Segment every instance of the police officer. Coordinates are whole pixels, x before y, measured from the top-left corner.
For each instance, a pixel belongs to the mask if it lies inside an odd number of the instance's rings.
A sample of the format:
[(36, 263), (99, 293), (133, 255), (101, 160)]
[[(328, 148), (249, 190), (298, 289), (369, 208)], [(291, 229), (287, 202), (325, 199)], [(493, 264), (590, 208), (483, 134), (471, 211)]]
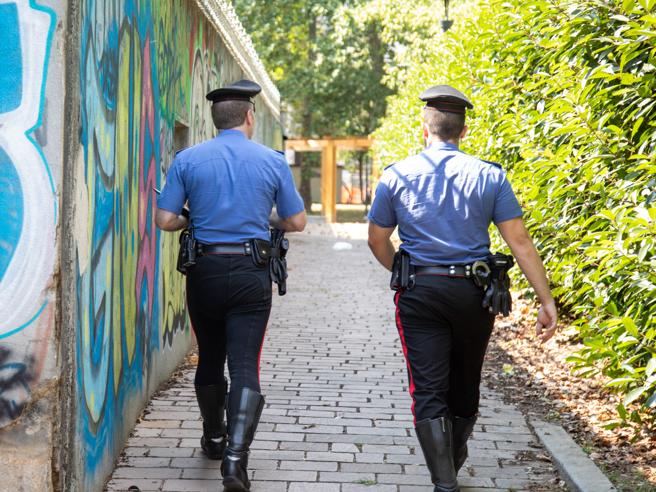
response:
[[(191, 226), (199, 245), (196, 265), (188, 270), (186, 285), (188, 310), (198, 344), (199, 355), (195, 381), (196, 394), (203, 422), (202, 449), (210, 459), (223, 459), (221, 467), (225, 491), (249, 491), (250, 487), (247, 470), (248, 454), (265, 401), (260, 392), (259, 371), (260, 355), (271, 307), (272, 291), (268, 265), (255, 264), (252, 253), (257, 240), (270, 241), (269, 225), (287, 231), (302, 231), (307, 223), (302, 200), (296, 190), (290, 170), (282, 155), (251, 140), (256, 122), (253, 98), (261, 91), (261, 86), (249, 80), (240, 81), (208, 93), (214, 125), (220, 131), (216, 137), (179, 152), (168, 173), (166, 184), (158, 200), (156, 223), (162, 230), (175, 231)], [(224, 422), (226, 387), (224, 368), (226, 357), (231, 381), (228, 399), (228, 427)], [(275, 203), (277, 214), (270, 213)]]
[(392, 270), (395, 252), (389, 237), (398, 225), (402, 251), (408, 255), (415, 275), (413, 286), (397, 291), (395, 298), (397, 326), (407, 363), (416, 433), (437, 492), (459, 491), (456, 476), (467, 456), (467, 442), (477, 417), (482, 364), (494, 321), (494, 314), (482, 307), (484, 292), (471, 278), (471, 265), (478, 260), (486, 260), (490, 252), (489, 225), (494, 222), (536, 293), (541, 305), (538, 312), (536, 332), (544, 343), (556, 330), (557, 312), (543, 265), (522, 220), (522, 211), (503, 170), (498, 166), (459, 151), (459, 141), (466, 136), (465, 113), (474, 106), (462, 93), (449, 86), (435, 86), (421, 94), (420, 99), (426, 102), (423, 111), (423, 135), (426, 147), (423, 152), (390, 166), (383, 172), (369, 215), (369, 245), (377, 260), (388, 269)]

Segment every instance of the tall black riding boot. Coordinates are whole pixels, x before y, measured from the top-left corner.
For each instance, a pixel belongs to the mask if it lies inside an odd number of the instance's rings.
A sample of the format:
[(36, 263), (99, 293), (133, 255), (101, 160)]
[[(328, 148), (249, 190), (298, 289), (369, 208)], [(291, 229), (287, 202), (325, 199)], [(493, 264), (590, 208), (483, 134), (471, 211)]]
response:
[(248, 388), (244, 388), (240, 393), (232, 392), (229, 407), (230, 416), (228, 446), (225, 452), (221, 468), (223, 479), (224, 491), (235, 492), (250, 492), (250, 483), (247, 472), (249, 449), (254, 437), (264, 404), (264, 399), (261, 394)]
[(451, 420), (445, 417), (438, 417), (440, 418), (422, 420), (416, 424), (415, 430), (426, 461), (427, 466), (430, 472), (432, 483), (435, 485), (434, 492), (458, 492), (459, 488), (457, 482), (453, 459), (452, 438), (452, 427)]
[(454, 417), (453, 422), (453, 446), (454, 466), (457, 474), (465, 462), (468, 456), (467, 442), (473, 431), (474, 426), (477, 420), (477, 416), (467, 418), (459, 417)]
[(203, 421), (203, 435), (201, 439), (201, 447), (208, 458), (215, 460), (222, 459), (226, 444), (226, 437), (227, 431), (224, 419), (225, 407), (225, 385), (216, 384), (218, 385), (199, 386), (195, 386), (196, 394), (200, 411)]

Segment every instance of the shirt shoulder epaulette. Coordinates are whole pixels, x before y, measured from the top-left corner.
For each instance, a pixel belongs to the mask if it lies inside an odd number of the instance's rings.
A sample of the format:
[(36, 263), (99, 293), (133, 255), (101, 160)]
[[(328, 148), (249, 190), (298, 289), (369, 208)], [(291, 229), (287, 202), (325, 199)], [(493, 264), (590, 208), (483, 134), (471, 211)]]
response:
[(396, 162), (394, 163), (393, 163), (385, 167), (384, 170), (385, 170), (389, 169), (397, 164)]
[(175, 152), (175, 156), (177, 156), (182, 152), (186, 150), (191, 147), (187, 146), (189, 147), (185, 147), (180, 149)]
[(496, 167), (500, 169), (503, 169), (501, 164), (491, 161), (483, 160), (481, 161)]
[(272, 149), (275, 151), (275, 152), (283, 156), (285, 156), (285, 152), (281, 150)]

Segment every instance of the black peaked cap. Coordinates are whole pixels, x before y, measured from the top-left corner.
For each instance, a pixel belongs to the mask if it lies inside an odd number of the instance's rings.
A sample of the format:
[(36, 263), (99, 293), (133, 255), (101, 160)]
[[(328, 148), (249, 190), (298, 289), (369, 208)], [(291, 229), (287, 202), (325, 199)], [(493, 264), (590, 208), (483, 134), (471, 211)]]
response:
[(473, 105), (466, 96), (454, 88), (447, 85), (438, 85), (425, 90), (420, 96), (421, 100), (426, 102), (426, 106), (442, 111), (464, 114), (467, 109), (473, 109)]
[(243, 79), (224, 87), (210, 91), (205, 98), (213, 103), (229, 100), (238, 100), (251, 101), (252, 98), (259, 94), (262, 90), (260, 85), (250, 80)]

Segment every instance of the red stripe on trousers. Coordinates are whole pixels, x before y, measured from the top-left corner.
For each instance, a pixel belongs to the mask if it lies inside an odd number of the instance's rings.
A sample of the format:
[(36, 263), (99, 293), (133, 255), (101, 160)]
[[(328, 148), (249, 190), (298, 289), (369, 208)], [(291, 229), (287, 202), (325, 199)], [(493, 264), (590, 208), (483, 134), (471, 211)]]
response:
[(415, 390), (415, 386), (411, 368), (403, 326), (401, 321), (399, 305), (398, 303), (402, 291), (398, 291), (394, 297), (394, 301), (396, 308), (396, 323), (400, 338), (404, 355), (405, 356), (409, 377), (409, 391), (412, 401), (411, 409), (414, 419), (414, 423), (416, 426), (415, 403), (414, 394)]

